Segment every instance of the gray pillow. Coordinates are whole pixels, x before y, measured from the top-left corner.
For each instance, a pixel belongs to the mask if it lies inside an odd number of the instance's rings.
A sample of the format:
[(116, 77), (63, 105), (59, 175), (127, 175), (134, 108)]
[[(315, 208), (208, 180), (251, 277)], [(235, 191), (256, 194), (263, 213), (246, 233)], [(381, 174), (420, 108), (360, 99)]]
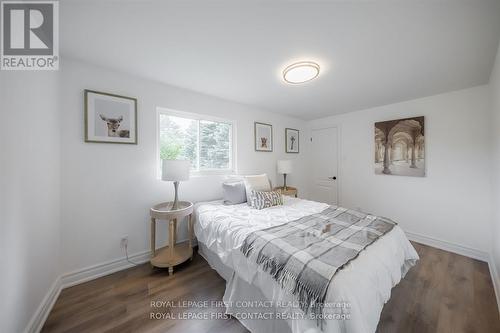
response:
[(245, 185), (243, 181), (236, 182), (226, 182), (222, 184), (223, 188), (223, 203), (226, 205), (233, 205), (243, 203), (247, 201), (246, 190)]

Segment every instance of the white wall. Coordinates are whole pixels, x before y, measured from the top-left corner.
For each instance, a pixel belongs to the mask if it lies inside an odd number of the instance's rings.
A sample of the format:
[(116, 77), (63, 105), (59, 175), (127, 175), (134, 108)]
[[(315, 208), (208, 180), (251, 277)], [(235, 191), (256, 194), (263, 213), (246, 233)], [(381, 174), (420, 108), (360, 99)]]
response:
[(58, 106), (59, 72), (15, 72), (1, 71), (0, 76), (0, 235), (1, 270), (0, 277), (0, 332), (22, 332), (59, 275), (60, 248), (60, 115)]
[[(490, 79), (490, 85), (492, 102), (491, 135), (493, 154), (493, 171), (492, 175), (493, 193), (493, 204), (494, 210), (493, 215), (492, 242), (492, 250), (493, 260), (498, 273), (498, 269), (500, 269), (500, 188), (500, 48), (497, 54), (496, 61)], [(500, 274), (497, 277), (497, 283), (500, 287)]]
[[(237, 162), (240, 174), (267, 172), (275, 184), (282, 181), (275, 171), (276, 159), (295, 159), (295, 172), (289, 177), (289, 184), (298, 186), (302, 196), (307, 197), (308, 171), (308, 129), (339, 125), (342, 133), (342, 168), (338, 178), (342, 189), (341, 204), (394, 218), (405, 230), (483, 251), (490, 251), (491, 214), (491, 140), (496, 143), (496, 168), (494, 174), (496, 189), (500, 189), (500, 82), (499, 65), (495, 69), (490, 86), (483, 86), (307, 122), (115, 72), (64, 58), (60, 73), (0, 72), (0, 160), (0, 226), (2, 262), (1, 287), (0, 332), (22, 331), (59, 275), (123, 257), (118, 241), (124, 234), (130, 237), (130, 254), (149, 249), (148, 208), (155, 203), (172, 199), (172, 185), (156, 180), (156, 106), (206, 114), (235, 120), (237, 128)], [(426, 151), (427, 177), (421, 178), (375, 175), (373, 169), (373, 122), (416, 115), (426, 115)], [(139, 145), (122, 145), (83, 143), (83, 92), (86, 88), (137, 97), (139, 102)], [(194, 201), (215, 199), (221, 196), (221, 176), (195, 178), (181, 184), (181, 198)], [(260, 153), (253, 151), (253, 121), (269, 122), (274, 126), (274, 153)], [(284, 154), (284, 127), (301, 129), (301, 154)], [(500, 213), (497, 208), (493, 237), (495, 241), (500, 235)], [(493, 242), (498, 267), (500, 259), (500, 246)], [(166, 238), (167, 228), (159, 229), (162, 241)], [(490, 96), (494, 98), (495, 113), (491, 112)], [(63, 81), (59, 90), (59, 75)], [(495, 121), (489, 124), (493, 113)], [(495, 207), (499, 207), (498, 195)]]
[[(63, 272), (66, 273), (122, 257), (123, 253), (119, 245), (121, 236), (129, 235), (129, 254), (149, 250), (149, 223), (148, 210), (153, 204), (173, 199), (173, 185), (156, 179), (156, 108), (161, 107), (216, 116), (235, 120), (237, 129), (237, 164), (239, 174), (268, 173), (274, 184), (277, 184), (276, 161), (283, 158), (295, 159), (295, 172), (289, 177), (289, 184), (298, 186), (301, 191), (306, 188), (306, 171), (303, 134), (301, 138), (301, 154), (284, 154), (284, 127), (298, 128), (304, 134), (305, 125), (304, 121), (267, 112), (235, 103), (153, 82), (75, 61), (64, 59), (62, 66), (62, 78), (64, 82), (62, 89), (62, 220)], [(85, 88), (138, 98), (138, 145), (128, 145), (85, 143), (83, 129), (83, 92)], [(216, 199), (222, 197), (220, 176), (194, 178), (180, 184), (180, 198), (195, 201)], [(254, 152), (254, 120), (272, 124), (274, 132), (274, 153)], [(167, 230), (164, 225), (156, 234), (166, 236)], [(178, 238), (185, 238), (185, 225)]]
[[(342, 168), (339, 177), (341, 189), (341, 204), (391, 218), (398, 222), (404, 230), (481, 251), (489, 251), (491, 208), (490, 174), (491, 168), (489, 126), (489, 94), (488, 85), (365, 110), (311, 121), (308, 125), (311, 129), (337, 125), (341, 126)], [(373, 166), (374, 146), (374, 122), (421, 115), (425, 116), (426, 156), (426, 178), (396, 176), (375, 175)]]

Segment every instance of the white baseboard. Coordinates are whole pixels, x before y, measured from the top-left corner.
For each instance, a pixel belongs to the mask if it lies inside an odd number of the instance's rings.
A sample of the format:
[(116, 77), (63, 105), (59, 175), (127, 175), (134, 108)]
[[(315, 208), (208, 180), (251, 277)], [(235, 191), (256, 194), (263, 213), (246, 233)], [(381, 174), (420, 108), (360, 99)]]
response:
[[(135, 265), (131, 263), (125, 258), (120, 258), (78, 270), (61, 275), (61, 285), (62, 289), (93, 280), (134, 266)], [(142, 264), (150, 260), (150, 251), (146, 250), (129, 256), (130, 261), (137, 264)], [(187, 239), (182, 240), (178, 240), (177, 244), (187, 241)], [(193, 246), (197, 246), (197, 241), (194, 239)]]
[[(150, 260), (150, 251), (146, 250), (129, 256), (131, 262), (127, 261), (126, 257), (117, 259), (91, 266), (65, 274), (57, 278), (46, 295), (28, 324), (25, 330), (25, 333), (35, 333), (40, 332), (62, 289), (63, 289), (96, 279), (134, 266), (133, 263), (142, 264)], [(196, 239), (192, 245), (197, 246)], [(187, 240), (178, 240), (180, 243)]]
[(500, 277), (498, 273), (499, 273), (497, 269), (495, 259), (494, 261), (493, 255), (490, 254), (488, 263), (491, 277), (494, 288), (498, 309), (499, 307), (499, 314), (500, 312)]
[(409, 239), (416, 242), (433, 247), (458, 254), (485, 262), (488, 264), (491, 278), (497, 303), (498, 310), (500, 314), (500, 276), (494, 260), (493, 256), (484, 251), (452, 243), (412, 232), (404, 231)]
[(36, 333), (40, 332), (61, 291), (61, 280), (59, 276), (49, 290), (40, 304), (35, 313), (32, 317), (25, 330), (23, 331), (26, 333)]
[[(93, 280), (134, 266), (134, 264), (128, 262), (126, 258), (121, 258), (91, 266), (75, 271), (61, 275), (61, 285), (62, 289)], [(138, 264), (142, 264), (150, 260), (150, 250), (137, 253), (133, 255), (129, 256), (129, 260)]]
[[(79, 270), (64, 274), (57, 278), (32, 318), (25, 331), (27, 333), (35, 333), (40, 331), (62, 289), (76, 285), (129, 268), (133, 266), (126, 258), (120, 258), (89, 267)], [(413, 232), (405, 231), (408, 238), (419, 243), (483, 261), (488, 262), (498, 304), (500, 309), (500, 284), (498, 272), (492, 257), (483, 251), (418, 234)], [(128, 256), (130, 260), (138, 264), (144, 263), (150, 260), (150, 251), (144, 251)]]
[[(126, 260), (126, 258), (121, 258), (100, 264), (62, 275), (63, 276), (58, 277), (40, 304), (37, 310), (31, 319), (24, 332), (27, 333), (36, 333), (40, 332), (61, 291), (62, 289), (82, 283), (132, 267), (133, 265)], [(150, 260), (150, 251), (143, 251), (128, 257), (130, 260), (138, 264), (141, 264)]]
[(469, 247), (453, 243), (435, 238), (431, 237), (408, 231), (405, 231), (405, 233), (410, 240), (447, 251), (482, 261), (489, 262), (489, 256), (487, 252)]

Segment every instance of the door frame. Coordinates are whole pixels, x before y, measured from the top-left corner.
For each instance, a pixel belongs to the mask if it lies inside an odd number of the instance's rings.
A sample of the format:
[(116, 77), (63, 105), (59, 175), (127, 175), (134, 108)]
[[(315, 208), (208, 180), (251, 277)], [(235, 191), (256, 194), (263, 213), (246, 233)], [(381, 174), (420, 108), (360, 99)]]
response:
[(341, 141), (342, 137), (341, 133), (342, 129), (340, 124), (334, 124), (334, 125), (314, 127), (310, 128), (310, 137), (309, 144), (311, 144), (313, 131), (320, 130), (330, 129), (335, 128), (337, 131), (337, 176), (336, 174), (337, 180), (337, 185), (336, 189), (337, 195), (337, 202), (338, 206), (341, 206), (341, 196), (342, 190), (341, 192), (342, 184), (342, 165), (341, 161), (342, 157), (342, 146)]

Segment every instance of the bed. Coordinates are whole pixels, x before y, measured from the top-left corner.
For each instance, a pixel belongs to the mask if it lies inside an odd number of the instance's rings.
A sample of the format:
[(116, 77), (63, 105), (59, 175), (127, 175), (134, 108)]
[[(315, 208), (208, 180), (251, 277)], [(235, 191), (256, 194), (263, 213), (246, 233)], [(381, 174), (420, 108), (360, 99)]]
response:
[(389, 300), (392, 288), (400, 281), (419, 258), (415, 250), (399, 226), (395, 227), (361, 252), (357, 258), (351, 261), (333, 276), (327, 291), (322, 320), (308, 316), (297, 306), (297, 297), (288, 292), (284, 291), (278, 283), (266, 272), (242, 253), (241, 247), (248, 235), (255, 231), (279, 225), (321, 212), (328, 208), (328, 204), (288, 197), (284, 197), (284, 205), (258, 210), (252, 208), (245, 203), (234, 205), (225, 205), (220, 201), (198, 203), (195, 207), (196, 222), (194, 228), (199, 247), (199, 252), (207, 261), (226, 281), (226, 288), (223, 300), (226, 308), (226, 313), (232, 315), (253, 333), (266, 332), (291, 332), (295, 333), (332, 332), (375, 332), (383, 306)]

